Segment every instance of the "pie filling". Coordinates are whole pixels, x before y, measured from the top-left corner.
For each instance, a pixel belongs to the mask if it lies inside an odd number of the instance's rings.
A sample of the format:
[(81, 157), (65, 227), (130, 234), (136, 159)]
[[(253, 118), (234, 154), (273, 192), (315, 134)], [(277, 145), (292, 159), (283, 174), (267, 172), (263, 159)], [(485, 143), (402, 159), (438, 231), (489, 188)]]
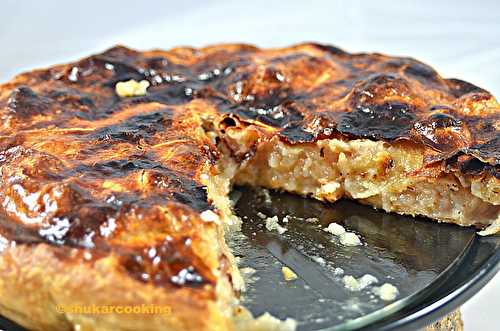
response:
[[(474, 226), (483, 230), (479, 234), (491, 234), (497, 232), (500, 225), (500, 187), (497, 181), (487, 177), (476, 178), (451, 171), (447, 173), (435, 174), (423, 171), (423, 154), (420, 146), (407, 142), (390, 143), (365, 139), (325, 139), (312, 143), (291, 145), (284, 142), (275, 136), (266, 141), (256, 141), (252, 126), (245, 128), (225, 128), (220, 149), (225, 155), (218, 164), (218, 174), (208, 184), (208, 195), (216, 207), (224, 213), (230, 225), (239, 223), (238, 219), (232, 214), (227, 196), (233, 184), (258, 186), (295, 193), (325, 201), (333, 202), (343, 197), (352, 199), (385, 211), (415, 216), (424, 216), (441, 222), (454, 223), (463, 226)], [(250, 154), (254, 155), (241, 162), (234, 161), (234, 156)]]

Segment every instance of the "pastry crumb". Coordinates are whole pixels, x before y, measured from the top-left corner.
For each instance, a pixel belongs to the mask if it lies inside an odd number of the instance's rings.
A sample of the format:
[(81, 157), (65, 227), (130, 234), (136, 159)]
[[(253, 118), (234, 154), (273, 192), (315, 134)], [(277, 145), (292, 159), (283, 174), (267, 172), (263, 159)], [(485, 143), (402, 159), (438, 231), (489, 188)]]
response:
[(358, 236), (354, 233), (350, 232), (347, 232), (343, 233), (339, 236), (340, 242), (342, 245), (349, 246), (357, 246), (361, 245), (361, 241)]
[(323, 266), (326, 265), (326, 260), (323, 258), (319, 256), (313, 256), (312, 259), (319, 264)]
[(370, 274), (366, 274), (357, 280), (361, 289), (367, 288), (367, 287), (372, 285), (378, 283), (378, 279), (372, 275)]
[(216, 223), (220, 222), (220, 218), (219, 217), (216, 213), (211, 210), (206, 210), (200, 214), (201, 219), (205, 222), (212, 222)]
[(327, 228), (324, 228), (323, 230), (334, 235), (339, 236), (347, 231), (345, 229), (342, 225), (335, 223), (330, 223)]
[(271, 204), (272, 203), (272, 199), (269, 190), (264, 188), (260, 188), (258, 192), (259, 195), (264, 198), (264, 202), (267, 204)]
[(350, 275), (348, 275), (343, 277), (344, 287), (350, 290), (351, 291), (358, 291), (360, 290), (359, 283), (356, 278)]
[(390, 301), (395, 300), (399, 293), (399, 290), (393, 285), (389, 283), (384, 283), (382, 286), (373, 288), (372, 292), (383, 300), (386, 301)]
[(320, 192), (321, 193), (334, 193), (342, 186), (337, 182), (332, 182), (322, 185), (319, 190)]
[(282, 234), (286, 232), (288, 230), (284, 227), (282, 226), (278, 223), (279, 220), (277, 216), (272, 216), (274, 217), (269, 217), (264, 221), (266, 221), (266, 225), (265, 226), (268, 231), (272, 231), (275, 230), (280, 234)]
[(349, 275), (344, 276), (343, 278), (344, 286), (351, 291), (360, 291), (378, 282), (377, 278), (369, 274), (366, 274), (361, 277), (357, 279), (353, 276)]
[(293, 270), (286, 266), (283, 266), (282, 268), (282, 272), (283, 276), (286, 281), (291, 281), (297, 279), (298, 277), (297, 275)]
[(338, 267), (336, 267), (333, 271), (334, 275), (339, 276), (343, 275), (344, 274), (344, 270), (342, 268)]
[(295, 331), (297, 327), (297, 321), (291, 318), (288, 318), (284, 321), (277, 318), (267, 312), (254, 319), (246, 316), (238, 318), (237, 323), (237, 329), (240, 331)]
[(281, 234), (285, 233), (288, 229), (279, 225), (278, 224), (277, 230), (279, 234)]
[(127, 97), (142, 96), (146, 95), (147, 89), (150, 85), (149, 81), (146, 80), (136, 81), (132, 79), (127, 81), (122, 82), (118, 82), (115, 87), (116, 94), (121, 97)]
[(240, 273), (244, 275), (252, 275), (257, 272), (257, 270), (253, 268), (250, 267), (240, 268)]

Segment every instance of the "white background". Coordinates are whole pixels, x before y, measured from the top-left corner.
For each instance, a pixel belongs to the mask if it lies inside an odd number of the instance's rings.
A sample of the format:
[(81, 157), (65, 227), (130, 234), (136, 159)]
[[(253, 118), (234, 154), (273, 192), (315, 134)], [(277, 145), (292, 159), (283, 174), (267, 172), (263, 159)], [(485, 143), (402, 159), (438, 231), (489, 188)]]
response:
[[(102, 50), (118, 43), (137, 48), (168, 48), (180, 45), (200, 46), (220, 42), (246, 42), (265, 47), (286, 45), (303, 41), (315, 41), (333, 44), (350, 51), (376, 51), (396, 55), (410, 55), (430, 64), (447, 77), (455, 77), (472, 82), (500, 97), (500, 1), (388, 1), (384, 0), (368, 1), (209, 1), (186, 0), (182, 1), (122, 1), (86, 0), (82, 1), (2, 0), (0, 6), (0, 82), (23, 70), (65, 62)], [(498, 330), (500, 323), (500, 276), (498, 276), (462, 308), (466, 331), (484, 330)]]

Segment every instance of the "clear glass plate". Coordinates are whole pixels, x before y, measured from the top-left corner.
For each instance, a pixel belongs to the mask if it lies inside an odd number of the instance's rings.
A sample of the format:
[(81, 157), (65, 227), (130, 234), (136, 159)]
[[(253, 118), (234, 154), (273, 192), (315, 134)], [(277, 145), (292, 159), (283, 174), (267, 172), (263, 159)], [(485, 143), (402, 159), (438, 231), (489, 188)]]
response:
[[(407, 324), (409, 329), (430, 323), (458, 305), (453, 296), (443, 302), (439, 302), (440, 296), (437, 290), (444, 289), (443, 283), (448, 285), (448, 295), (458, 291), (448, 279), (463, 269), (461, 265), (465, 263), (471, 267), (475, 264), (469, 261), (474, 247), (479, 244), (474, 230), (446, 224), (441, 224), (423, 219), (384, 213), (348, 200), (342, 200), (332, 204), (299, 197), (291, 194), (271, 192), (267, 197), (262, 191), (239, 187), (234, 193), (237, 214), (243, 218), (242, 233), (234, 235), (230, 242), (233, 251), (240, 259), (240, 266), (246, 273), (248, 288), (243, 297), (244, 303), (256, 315), (268, 312), (282, 319), (289, 317), (296, 319), (300, 330), (358, 330), (378, 325), (378, 329), (400, 327)], [(346, 229), (359, 235), (364, 245), (352, 247), (342, 245), (334, 235), (323, 231), (332, 222), (343, 225)], [(378, 283), (359, 291), (353, 291), (345, 287), (343, 276), (350, 275), (358, 279), (367, 273), (377, 278)], [(399, 294), (394, 301), (384, 301), (374, 294), (374, 288), (387, 282), (398, 288)], [(498, 267), (498, 253), (499, 237), (489, 237), (491, 248), (487, 249), (487, 257), (494, 259), (488, 269), (492, 276)], [(262, 214), (269, 216), (278, 216), (280, 224), (288, 230), (282, 234), (266, 229)], [(285, 282), (281, 269), (286, 265), (297, 274), (298, 279)], [(453, 280), (474, 286), (474, 271)], [(485, 266), (485, 261), (480, 261), (478, 266)], [(287, 224), (281, 221), (288, 215)], [(483, 243), (481, 247), (485, 248), (489, 244)], [(485, 277), (488, 273), (483, 271), (481, 275)], [(433, 306), (433, 301), (438, 302), (438, 306)]]

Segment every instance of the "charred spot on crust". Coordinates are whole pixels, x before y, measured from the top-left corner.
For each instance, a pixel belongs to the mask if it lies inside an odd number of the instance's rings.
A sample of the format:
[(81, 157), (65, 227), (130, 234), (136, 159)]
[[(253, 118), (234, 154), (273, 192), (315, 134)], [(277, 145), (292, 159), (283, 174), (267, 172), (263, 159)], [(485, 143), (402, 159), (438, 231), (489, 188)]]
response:
[(80, 176), (86, 178), (93, 178), (102, 180), (116, 178), (126, 178), (130, 173), (143, 174), (147, 175), (147, 180), (145, 189), (159, 193), (161, 196), (160, 200), (180, 202), (198, 211), (202, 211), (213, 208), (208, 202), (207, 193), (203, 186), (192, 179), (188, 178), (156, 161), (147, 158), (143, 156), (138, 156), (134, 158), (131, 157), (126, 159), (105, 161), (90, 165), (79, 165), (74, 170)]
[(495, 165), (500, 165), (500, 135), (497, 135), (496, 137), (484, 143), (471, 146), (468, 150), (469, 153), (476, 155), (481, 159), (485, 159)]
[(162, 103), (168, 105), (173, 105), (186, 103), (192, 100), (198, 89), (199, 85), (195, 84), (185, 83), (175, 83), (171, 84), (167, 84), (157, 88), (158, 89), (151, 89), (151, 91), (144, 99), (148, 102), (157, 102)]
[(236, 120), (234, 118), (230, 117), (225, 117), (220, 123), (221, 128), (225, 129), (229, 127), (233, 127), (237, 125)]
[(316, 139), (315, 135), (305, 130), (303, 126), (299, 123), (293, 124), (287, 127), (280, 131), (280, 137), (287, 142), (291, 144), (303, 143), (312, 142)]
[(213, 208), (208, 201), (207, 191), (204, 187), (193, 180), (177, 174), (172, 170), (164, 168), (156, 168), (149, 175), (152, 183), (160, 192), (164, 192), (165, 195), (169, 200), (182, 203), (199, 212)]
[(500, 165), (493, 165), (483, 162), (476, 158), (470, 156), (466, 156), (463, 160), (459, 161), (459, 169), (462, 173), (474, 176), (481, 176), (487, 173), (491, 174), (494, 178), (500, 179)]
[(234, 114), (243, 119), (247, 119), (259, 121), (267, 125), (279, 128), (287, 128), (287, 127), (303, 120), (304, 116), (296, 106), (293, 100), (282, 100), (281, 103), (273, 102), (271, 106), (262, 108), (259, 108), (254, 105), (246, 105), (230, 106), (224, 111), (229, 113)]
[(465, 81), (463, 81), (459, 79), (449, 78), (451, 79), (447, 79), (447, 82), (451, 93), (456, 97), (460, 97), (466, 94), (471, 93), (484, 93), (489, 94), (487, 91), (475, 85)]
[(416, 118), (412, 106), (405, 104), (392, 102), (379, 105), (373, 105), (355, 108), (353, 111), (343, 114), (340, 118), (337, 126), (337, 130), (342, 133), (369, 138), (393, 140), (402, 137), (408, 136), (411, 129)]
[(314, 43), (312, 45), (322, 50), (334, 55), (339, 56), (343, 56), (348, 55), (350, 54), (340, 48), (330, 45), (325, 45)]
[[(32, 189), (31, 184), (25, 182), (19, 182), (12, 186), (13, 190), (5, 192), (10, 201), (17, 200), (16, 204), (19, 216), (22, 212), (18, 222), (12, 222), (17, 225), (15, 235), (20, 243), (29, 242), (43, 242), (55, 245), (66, 245), (75, 247), (94, 248), (94, 238), (100, 225), (107, 220), (109, 216), (116, 213), (116, 207), (104, 202), (97, 201), (83, 188), (79, 184), (72, 182), (55, 183), (44, 185), (39, 189), (40, 195), (38, 199), (25, 199), (23, 195)], [(8, 219), (14, 218), (11, 214)]]
[(145, 73), (140, 71), (135, 67), (127, 63), (121, 61), (102, 57), (97, 58), (102, 62), (102, 64), (105, 68), (113, 73), (113, 77), (105, 82), (104, 85), (111, 88), (115, 86), (117, 82), (124, 81), (133, 80), (140, 81), (146, 79)]
[(415, 123), (414, 128), (418, 136), (422, 139), (424, 143), (432, 147), (437, 150), (445, 152), (451, 152), (469, 145), (470, 137), (470, 133), (465, 123), (464, 123), (459, 119), (450, 114), (437, 112), (432, 114), (426, 118)]
[(423, 84), (427, 84), (429, 82), (436, 82), (439, 80), (439, 76), (435, 70), (431, 67), (423, 63), (413, 60), (404, 68), (404, 73), (409, 76), (418, 80)]
[(162, 165), (158, 162), (139, 157), (135, 158), (131, 157), (130, 158), (104, 161), (87, 165), (81, 164), (76, 167), (75, 171), (83, 175), (98, 178), (118, 178), (126, 176), (128, 173), (148, 169), (162, 168)]
[(116, 214), (116, 210), (111, 206), (106, 206), (93, 202), (88, 202), (81, 204), (67, 216), (53, 218), (47, 223), (42, 226), (38, 229), (38, 234), (41, 241), (54, 245), (67, 245), (72, 247), (85, 248), (96, 248), (95, 242), (99, 235), (99, 227), (109, 219), (110, 215)]
[(108, 49), (101, 53), (101, 55), (105, 57), (118, 58), (131, 58), (135, 57), (139, 55), (139, 52), (136, 51), (124, 46), (120, 45), (116, 45)]
[(445, 160), (445, 164), (448, 171), (456, 171), (466, 175), (479, 177), (483, 177), (485, 175), (490, 175), (500, 180), (500, 164), (494, 164), (486, 162), (482, 160), (471, 154), (466, 154), (466, 150), (461, 151)]
[(458, 128), (462, 126), (462, 121), (456, 118), (449, 114), (441, 113), (430, 114), (429, 118), (434, 128)]
[(183, 184), (183, 190), (176, 191), (172, 192), (172, 200), (178, 202), (182, 203), (190, 207), (194, 210), (201, 212), (206, 210), (213, 209), (213, 206), (208, 202), (208, 198), (205, 187), (191, 183), (189, 185)]
[(408, 81), (401, 76), (391, 73), (377, 73), (369, 76), (365, 79), (360, 81), (355, 87), (352, 95), (349, 100), (350, 105), (352, 108), (367, 107), (372, 104), (377, 103), (384, 103), (390, 98), (395, 99), (399, 99), (400, 97), (409, 96), (413, 94), (408, 82)]
[(158, 131), (167, 130), (171, 126), (173, 114), (172, 110), (166, 108), (161, 110), (146, 114), (142, 114), (130, 117), (117, 124), (115, 124), (101, 128), (89, 135), (89, 139), (94, 139), (99, 141), (120, 140), (125, 142), (136, 143), (141, 140), (149, 141)]
[(11, 94), (7, 104), (8, 110), (16, 116), (21, 118), (26, 119), (32, 116), (39, 115), (43, 114), (49, 110), (52, 103), (51, 99), (40, 95), (34, 92), (30, 87), (25, 86), (21, 86), (13, 90)]
[(132, 251), (125, 247), (122, 248), (118, 247), (121, 263), (130, 276), (139, 281), (152, 284), (156, 286), (181, 286), (198, 287), (208, 283), (215, 284), (215, 281), (207, 268), (202, 261), (199, 261), (189, 244), (189, 238), (182, 237), (180, 238), (172, 238), (156, 245), (146, 246)]

